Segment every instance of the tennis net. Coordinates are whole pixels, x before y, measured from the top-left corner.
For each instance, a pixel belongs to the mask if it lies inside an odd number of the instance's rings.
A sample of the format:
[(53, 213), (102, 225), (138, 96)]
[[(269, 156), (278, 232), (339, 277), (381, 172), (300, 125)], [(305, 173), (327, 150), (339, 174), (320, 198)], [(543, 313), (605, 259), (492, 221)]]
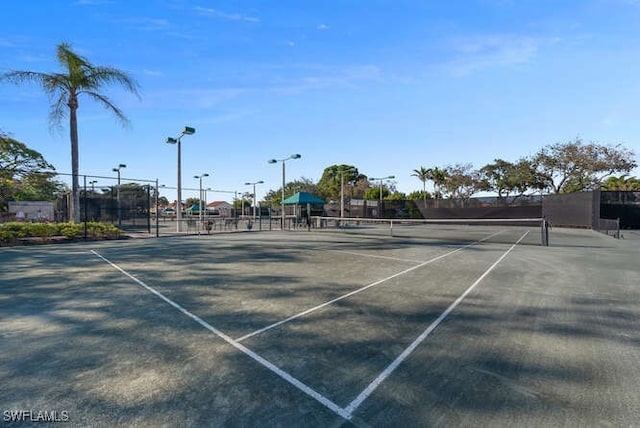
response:
[(611, 219), (599, 218), (597, 224), (598, 226), (596, 230), (599, 232), (612, 236), (617, 239), (620, 239), (620, 218), (615, 219)]
[(447, 243), (488, 242), (514, 243), (525, 234), (522, 244), (549, 246), (549, 226), (545, 219), (538, 218), (516, 219), (387, 219), (316, 217), (315, 224), (317, 230), (322, 231), (376, 237), (412, 238), (417, 239), (438, 241)]

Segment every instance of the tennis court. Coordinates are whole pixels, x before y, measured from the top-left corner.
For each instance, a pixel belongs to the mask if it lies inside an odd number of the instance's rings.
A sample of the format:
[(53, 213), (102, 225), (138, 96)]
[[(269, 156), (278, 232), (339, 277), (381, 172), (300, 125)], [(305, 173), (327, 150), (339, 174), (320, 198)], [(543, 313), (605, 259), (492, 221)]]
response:
[(640, 418), (638, 393), (640, 357), (638, 235), (630, 234), (619, 240), (592, 231), (551, 229), (550, 246), (541, 246), (539, 228), (491, 226), (488, 230), (468, 233), (467, 238), (427, 239), (419, 234), (397, 235), (344, 233), (340, 230), (250, 232), (8, 248), (0, 249), (0, 348), (0, 407), (5, 425), (25, 426), (25, 422), (10, 422), (7, 411), (64, 412), (72, 426), (453, 426), (634, 426)]

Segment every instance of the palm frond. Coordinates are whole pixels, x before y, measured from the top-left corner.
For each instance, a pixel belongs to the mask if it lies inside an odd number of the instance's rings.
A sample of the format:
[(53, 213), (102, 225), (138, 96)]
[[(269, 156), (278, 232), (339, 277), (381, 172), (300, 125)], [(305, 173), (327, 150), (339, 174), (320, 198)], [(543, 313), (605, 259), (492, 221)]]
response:
[(55, 129), (59, 130), (61, 126), (62, 120), (66, 118), (68, 109), (67, 106), (67, 102), (68, 98), (67, 93), (60, 93), (50, 106), (49, 117), (49, 125), (50, 129)]
[(121, 122), (123, 126), (129, 126), (129, 120), (119, 108), (107, 97), (101, 94), (95, 92), (89, 91), (80, 91), (79, 94), (85, 94), (101, 104), (108, 110), (111, 110), (117, 117)]
[(139, 85), (135, 79), (123, 71), (110, 67), (97, 66), (99, 67), (91, 67), (89, 78), (99, 87), (105, 84), (117, 83), (123, 86), (127, 90), (135, 95), (140, 99), (139, 90)]

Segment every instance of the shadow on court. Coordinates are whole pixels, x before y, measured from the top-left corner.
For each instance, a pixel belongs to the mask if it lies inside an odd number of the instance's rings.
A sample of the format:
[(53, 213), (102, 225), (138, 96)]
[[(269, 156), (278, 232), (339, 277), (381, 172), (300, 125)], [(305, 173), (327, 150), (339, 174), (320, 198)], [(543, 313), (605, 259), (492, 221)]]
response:
[[(452, 250), (452, 246), (412, 244), (408, 241), (334, 240), (326, 236), (276, 233), (264, 234), (150, 240), (0, 250), (0, 348), (0, 410), (67, 411), (72, 425), (147, 426), (453, 426), (574, 426), (597, 425), (630, 426), (640, 419), (640, 403), (635, 392), (640, 380), (638, 372), (640, 275), (633, 253), (638, 245), (589, 234), (566, 234), (551, 247), (516, 247), (380, 385), (354, 412), (350, 422), (274, 374), (91, 253), (92, 248), (134, 277), (235, 339), (397, 273), (405, 273), (240, 342), (341, 407), (346, 407), (506, 250), (505, 245), (477, 245), (410, 271), (417, 259), (428, 260)], [(3, 421), (8, 427), (32, 424)]]

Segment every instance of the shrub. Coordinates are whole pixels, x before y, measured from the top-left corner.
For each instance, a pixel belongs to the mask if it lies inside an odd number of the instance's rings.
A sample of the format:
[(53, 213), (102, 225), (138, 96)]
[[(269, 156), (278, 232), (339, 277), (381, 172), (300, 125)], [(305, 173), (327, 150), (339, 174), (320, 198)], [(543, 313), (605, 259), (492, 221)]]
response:
[(44, 241), (58, 233), (58, 228), (55, 224), (47, 223), (25, 223), (24, 226), (26, 236), (31, 236), (40, 237)]
[[(15, 243), (16, 240), (27, 237), (40, 237), (44, 241), (56, 235), (64, 236), (69, 239), (73, 239), (84, 234), (84, 225), (71, 223), (39, 223), (17, 222), (10, 222), (8, 223), (0, 224), (0, 243)], [(87, 222), (87, 232), (89, 236), (95, 239), (110, 238), (117, 238), (121, 236), (122, 231), (116, 227), (108, 223), (92, 222)]]
[(81, 231), (80, 226), (82, 225), (71, 223), (58, 223), (58, 233), (64, 237), (72, 239), (80, 235)]
[(2, 225), (3, 230), (7, 231), (15, 236), (15, 238), (22, 238), (28, 236), (27, 231), (28, 223), (16, 222), (9, 222)]
[(119, 237), (122, 231), (113, 225), (107, 223), (93, 222), (87, 222), (87, 231), (88, 235), (95, 239), (104, 238), (115, 238)]
[(0, 225), (0, 243), (10, 243), (16, 240), (17, 239), (17, 235), (15, 231), (8, 228), (3, 225)]

